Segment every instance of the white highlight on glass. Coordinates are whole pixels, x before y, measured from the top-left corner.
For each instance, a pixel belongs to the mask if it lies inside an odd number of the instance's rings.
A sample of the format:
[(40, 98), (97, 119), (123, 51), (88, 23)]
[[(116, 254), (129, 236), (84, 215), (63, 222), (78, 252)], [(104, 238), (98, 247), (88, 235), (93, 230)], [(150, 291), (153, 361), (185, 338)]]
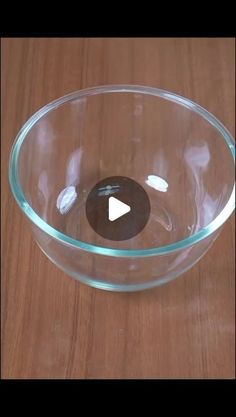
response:
[(66, 214), (70, 209), (74, 203), (77, 197), (77, 193), (75, 188), (74, 186), (70, 186), (68, 187), (67, 187), (61, 191), (57, 199), (57, 207), (61, 214)]
[(166, 192), (168, 188), (168, 183), (162, 178), (156, 175), (149, 175), (147, 181), (146, 179), (146, 184), (155, 189), (161, 192)]
[(113, 194), (119, 191), (120, 187), (119, 185), (113, 185), (115, 186), (107, 185), (108, 186), (99, 188), (98, 192), (98, 196), (105, 196)]

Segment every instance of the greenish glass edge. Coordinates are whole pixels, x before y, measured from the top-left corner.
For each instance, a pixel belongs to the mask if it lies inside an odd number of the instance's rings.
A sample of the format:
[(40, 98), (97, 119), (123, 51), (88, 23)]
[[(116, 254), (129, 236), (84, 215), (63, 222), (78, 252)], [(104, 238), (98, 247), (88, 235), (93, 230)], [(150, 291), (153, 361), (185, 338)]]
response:
[(54, 259), (50, 257), (48, 253), (42, 248), (37, 241), (37, 244), (46, 257), (55, 265), (61, 270), (71, 277), (84, 284), (88, 285), (92, 287), (100, 290), (122, 292), (140, 292), (140, 291), (152, 289), (165, 284), (172, 281), (177, 278), (181, 276), (190, 269), (203, 257), (205, 253), (204, 253), (191, 264), (186, 267), (182, 270), (177, 272), (172, 272), (166, 277), (161, 277), (155, 280), (151, 281), (147, 283), (125, 284), (120, 284), (110, 283), (106, 281), (102, 281), (101, 279), (94, 279), (90, 277), (70, 270), (65, 268)]
[(190, 109), (199, 114), (219, 131), (228, 145), (235, 164), (235, 146), (232, 138), (230, 134), (221, 122), (213, 115), (199, 105), (183, 97), (167, 91), (151, 87), (127, 85), (111, 85), (107, 86), (99, 86), (74, 92), (60, 98), (48, 104), (35, 113), (24, 125), (18, 134), (12, 147), (9, 166), (9, 180), (12, 192), (18, 204), (26, 216), (40, 229), (50, 236), (63, 243), (85, 251), (106, 256), (121, 257), (143, 257), (165, 255), (187, 248), (201, 241), (209, 236), (223, 225), (235, 208), (235, 184), (227, 203), (221, 212), (209, 225), (187, 238), (177, 242), (161, 247), (145, 249), (136, 249), (134, 250), (109, 248), (95, 245), (74, 239), (53, 228), (38, 216), (28, 203), (25, 197), (18, 178), (18, 159), (21, 146), (28, 132), (39, 119), (66, 102), (92, 95), (115, 92), (126, 92), (147, 94), (167, 99)]

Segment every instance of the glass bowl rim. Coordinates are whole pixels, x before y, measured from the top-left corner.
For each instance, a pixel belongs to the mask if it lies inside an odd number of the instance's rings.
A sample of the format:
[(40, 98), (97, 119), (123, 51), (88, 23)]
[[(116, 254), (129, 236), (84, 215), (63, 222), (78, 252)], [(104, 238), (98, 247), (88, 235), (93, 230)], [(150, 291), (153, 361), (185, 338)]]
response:
[(180, 95), (159, 88), (137, 85), (123, 84), (97, 86), (75, 91), (54, 100), (41, 108), (29, 118), (18, 133), (12, 146), (9, 165), (9, 180), (12, 192), (18, 204), (23, 212), (29, 219), (34, 224), (45, 233), (64, 244), (92, 253), (97, 254), (116, 257), (138, 257), (157, 256), (169, 254), (181, 250), (186, 249), (210, 236), (214, 232), (221, 227), (232, 213), (235, 207), (235, 183), (231, 194), (224, 207), (215, 219), (206, 226), (202, 228), (191, 236), (164, 246), (141, 249), (119, 249), (100, 246), (75, 239), (55, 229), (45, 221), (35, 212), (26, 199), (18, 176), (18, 161), (21, 147), (27, 134), (37, 121), (51, 111), (70, 101), (93, 95), (116, 92), (126, 92), (156, 96), (176, 103), (193, 111), (201, 116), (218, 130), (222, 136), (230, 150), (235, 164), (235, 147), (233, 138), (223, 124), (213, 115), (205, 109), (196, 103)]

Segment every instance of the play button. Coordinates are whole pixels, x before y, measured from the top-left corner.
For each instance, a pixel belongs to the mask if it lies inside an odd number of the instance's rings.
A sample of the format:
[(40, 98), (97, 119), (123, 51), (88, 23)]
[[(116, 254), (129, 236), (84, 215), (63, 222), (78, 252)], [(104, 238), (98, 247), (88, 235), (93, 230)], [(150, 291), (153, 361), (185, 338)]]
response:
[(117, 241), (127, 240), (135, 236), (142, 231), (148, 221), (150, 213), (150, 203), (147, 194), (140, 184), (133, 180), (127, 177), (117, 176), (106, 178), (96, 184), (89, 193), (86, 203), (86, 213), (89, 224), (99, 235), (106, 239)]
[(114, 197), (109, 197), (109, 215), (108, 217), (110, 221), (113, 221), (119, 218), (129, 212), (130, 212), (131, 208), (126, 204)]

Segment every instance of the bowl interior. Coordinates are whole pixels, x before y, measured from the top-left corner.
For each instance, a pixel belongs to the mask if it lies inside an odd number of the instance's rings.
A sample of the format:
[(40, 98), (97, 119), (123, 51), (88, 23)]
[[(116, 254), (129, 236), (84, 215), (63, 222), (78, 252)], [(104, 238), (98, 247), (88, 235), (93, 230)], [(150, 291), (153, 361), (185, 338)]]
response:
[[(156, 96), (140, 91), (105, 91), (96, 94), (78, 95), (60, 105), (56, 105), (36, 121), (28, 131), (19, 152), (18, 177), (26, 199), (36, 213), (47, 223), (64, 234), (80, 241), (106, 247), (126, 249), (143, 249), (164, 246), (184, 239), (205, 227), (216, 218), (227, 203), (234, 187), (234, 164), (231, 151), (219, 130), (191, 108), (162, 96)], [(144, 188), (149, 197), (151, 208), (150, 216), (146, 227), (135, 237), (119, 242), (106, 239), (96, 233), (88, 223), (85, 210), (86, 199), (93, 186), (99, 181), (109, 176), (125, 176), (135, 180)]]

